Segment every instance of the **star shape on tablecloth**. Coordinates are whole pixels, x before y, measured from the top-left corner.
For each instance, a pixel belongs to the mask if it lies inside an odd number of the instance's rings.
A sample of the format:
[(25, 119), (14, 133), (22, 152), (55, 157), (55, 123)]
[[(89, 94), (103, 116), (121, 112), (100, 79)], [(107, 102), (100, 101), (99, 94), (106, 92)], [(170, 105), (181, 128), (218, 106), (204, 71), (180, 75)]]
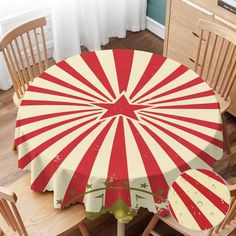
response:
[(145, 183), (142, 183), (144, 184), (140, 184), (140, 188), (143, 188), (145, 189), (149, 186)]
[(87, 184), (86, 187), (86, 189), (90, 189), (91, 188), (92, 190), (92, 184)]
[(60, 200), (56, 200), (56, 204), (57, 204), (61, 205), (62, 203), (62, 199), (58, 199)]
[(102, 115), (101, 119), (104, 118), (106, 118), (112, 116), (123, 115), (133, 119), (138, 120), (138, 118), (136, 114), (135, 113), (136, 110), (138, 110), (150, 107), (149, 105), (144, 105), (130, 104), (124, 94), (123, 94), (113, 103), (92, 103), (95, 105), (106, 109), (106, 112)]

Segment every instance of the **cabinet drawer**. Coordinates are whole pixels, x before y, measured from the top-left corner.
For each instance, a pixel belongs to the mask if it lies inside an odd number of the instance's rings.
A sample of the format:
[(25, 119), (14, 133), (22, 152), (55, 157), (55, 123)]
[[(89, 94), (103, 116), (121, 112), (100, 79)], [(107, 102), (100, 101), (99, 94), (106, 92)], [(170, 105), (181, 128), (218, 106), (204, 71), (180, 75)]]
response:
[(195, 64), (192, 58), (187, 57), (187, 56), (182, 54), (179, 50), (174, 47), (170, 46), (168, 49), (168, 54), (167, 56), (172, 59), (173, 59), (182, 64), (193, 70), (194, 70), (194, 66)]
[(188, 28), (194, 32), (198, 33), (198, 20), (201, 19), (209, 20), (213, 20), (213, 16), (214, 14), (212, 12), (208, 11), (201, 7), (187, 0), (173, 0), (172, 2), (171, 13), (170, 22), (170, 26), (175, 23), (179, 23), (183, 26)]

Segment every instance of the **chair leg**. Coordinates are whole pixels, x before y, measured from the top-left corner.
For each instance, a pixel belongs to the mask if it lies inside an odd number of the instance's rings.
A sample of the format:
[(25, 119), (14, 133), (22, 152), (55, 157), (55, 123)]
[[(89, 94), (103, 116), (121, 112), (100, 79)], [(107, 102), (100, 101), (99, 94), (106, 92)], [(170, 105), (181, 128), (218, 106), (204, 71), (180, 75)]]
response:
[(160, 218), (155, 214), (154, 215), (149, 223), (146, 228), (142, 235), (143, 236), (148, 236), (150, 234), (150, 230), (151, 232)]
[(16, 151), (17, 150), (15, 142), (13, 140), (12, 149), (14, 151)]
[(222, 113), (222, 119), (223, 131), (224, 147), (227, 154), (231, 154), (231, 152), (229, 140), (227, 128), (225, 120), (224, 113)]
[(82, 221), (79, 225), (79, 227), (80, 231), (83, 236), (90, 236), (90, 235), (84, 223)]

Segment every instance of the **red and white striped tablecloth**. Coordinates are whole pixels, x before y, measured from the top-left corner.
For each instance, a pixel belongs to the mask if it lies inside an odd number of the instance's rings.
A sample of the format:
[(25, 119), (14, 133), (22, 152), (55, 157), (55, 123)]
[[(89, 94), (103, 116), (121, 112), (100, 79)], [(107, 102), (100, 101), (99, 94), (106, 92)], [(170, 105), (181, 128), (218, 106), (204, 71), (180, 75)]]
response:
[(62, 208), (76, 202), (84, 202), (88, 218), (94, 218), (107, 211), (114, 213), (116, 217), (124, 222), (130, 221), (140, 207), (144, 207), (153, 212), (163, 213), (167, 207), (167, 195), (169, 187), (180, 173), (192, 168), (199, 168), (210, 169), (213, 163), (222, 156), (222, 126), (219, 105), (212, 90), (196, 73), (175, 61), (161, 56), (146, 52), (130, 50), (103, 50), (79, 55), (60, 62), (48, 69), (33, 81), (25, 95), (18, 110), (15, 134), (15, 143), (18, 149), (19, 158), (18, 162), (20, 169), (31, 169), (31, 188), (35, 191), (41, 192), (47, 190), (54, 190), (54, 207)]

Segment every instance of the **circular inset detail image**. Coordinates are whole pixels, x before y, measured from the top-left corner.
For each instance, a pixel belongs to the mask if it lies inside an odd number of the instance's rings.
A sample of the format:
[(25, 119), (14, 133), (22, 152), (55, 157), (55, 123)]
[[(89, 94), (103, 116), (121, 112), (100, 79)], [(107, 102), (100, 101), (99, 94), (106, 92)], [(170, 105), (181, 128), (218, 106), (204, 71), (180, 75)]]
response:
[(220, 176), (213, 172), (208, 170), (202, 169), (193, 169), (185, 172), (180, 175), (174, 182), (169, 190), (168, 196), (169, 206), (169, 210), (173, 218), (179, 223), (183, 226), (189, 229), (198, 231), (210, 229), (222, 222), (226, 215), (229, 209), (230, 205), (230, 194), (228, 189), (224, 181)]

